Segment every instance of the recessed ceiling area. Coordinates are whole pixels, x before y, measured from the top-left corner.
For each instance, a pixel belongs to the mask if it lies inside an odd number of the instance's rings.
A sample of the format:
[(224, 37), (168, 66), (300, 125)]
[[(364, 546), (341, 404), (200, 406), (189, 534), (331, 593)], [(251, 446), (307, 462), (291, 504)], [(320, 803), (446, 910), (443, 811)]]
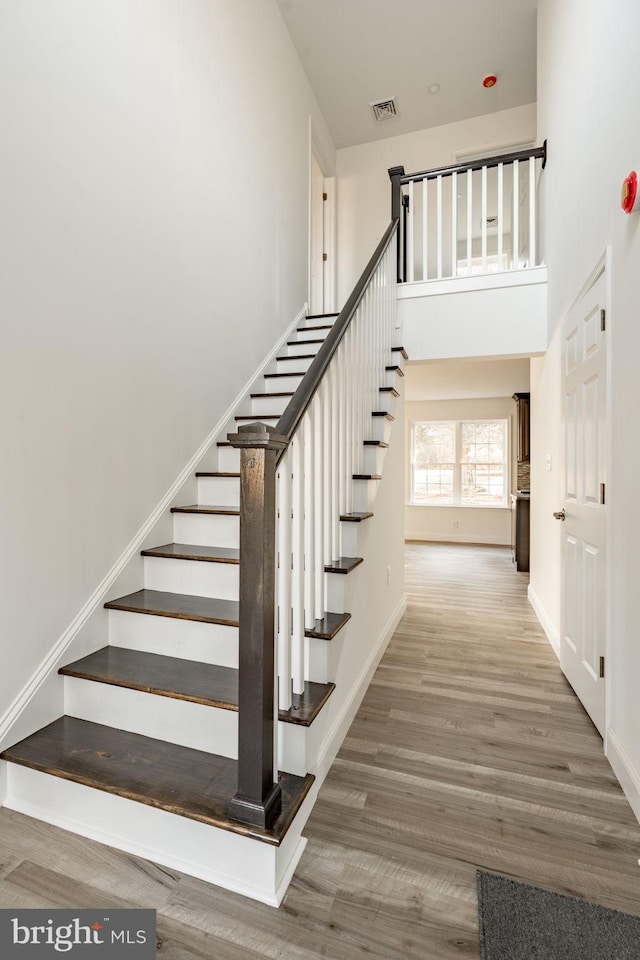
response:
[[(350, 146), (531, 103), (536, 101), (536, 0), (457, 0), (450, 2), (427, 0), (308, 0), (276, 0), (338, 148)], [(399, 116), (382, 124), (375, 122), (369, 104), (391, 94), (395, 96)], [(487, 74), (496, 74), (499, 81), (493, 88), (484, 88), (481, 83)], [(429, 88), (439, 84), (437, 95), (429, 95)]]

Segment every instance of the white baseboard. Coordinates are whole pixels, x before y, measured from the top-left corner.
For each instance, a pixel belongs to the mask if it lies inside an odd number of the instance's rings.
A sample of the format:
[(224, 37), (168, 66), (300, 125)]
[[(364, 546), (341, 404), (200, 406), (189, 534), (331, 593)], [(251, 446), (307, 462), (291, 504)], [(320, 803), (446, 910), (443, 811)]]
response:
[(552, 622), (543, 605), (533, 588), (531, 584), (528, 585), (528, 599), (537, 617), (539, 622), (547, 637), (551, 646), (559, 661), (561, 654), (561, 647), (560, 634)]
[(606, 744), (606, 755), (617, 778), (638, 821), (640, 821), (640, 772), (634, 766), (626, 750), (615, 732), (610, 727), (607, 731)]
[(56, 668), (62, 656), (67, 652), (74, 640), (92, 615), (105, 601), (113, 585), (129, 563), (137, 558), (144, 541), (174, 501), (182, 486), (191, 478), (202, 459), (228, 423), (240, 403), (276, 357), (291, 334), (306, 314), (307, 306), (306, 302), (258, 369), (253, 373), (176, 479), (71, 623), (53, 645), (46, 657), (40, 664), (7, 709), (0, 717), (0, 742), (10, 739), (10, 730)]
[(398, 624), (406, 609), (407, 599), (404, 594), (380, 634), (370, 654), (331, 728), (318, 757), (316, 777), (319, 785), (324, 780), (334, 759), (345, 737), (368, 688), (374, 673)]
[(446, 543), (457, 543), (471, 545), (510, 546), (511, 542), (509, 538), (505, 538), (488, 535), (480, 535), (460, 533), (454, 534), (444, 534), (441, 532), (434, 532), (432, 533), (423, 531), (416, 533), (410, 531), (405, 533), (405, 541), (419, 542)]

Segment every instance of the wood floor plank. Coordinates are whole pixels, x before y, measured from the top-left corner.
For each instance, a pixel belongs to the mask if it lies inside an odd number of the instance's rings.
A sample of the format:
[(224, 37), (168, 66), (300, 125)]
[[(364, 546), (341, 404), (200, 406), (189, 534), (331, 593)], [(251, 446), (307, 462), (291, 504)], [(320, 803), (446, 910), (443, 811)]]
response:
[(56, 876), (37, 879), (30, 863), (71, 879), (67, 889), (57, 880), (56, 903), (82, 895), (82, 882), (138, 903), (159, 907), (160, 957), (169, 960), (255, 960), (259, 957), (289, 960), (454, 960), (479, 958), (475, 870), (482, 867), (640, 915), (640, 828), (603, 753), (601, 739), (568, 685), (527, 600), (527, 575), (514, 572), (507, 549), (411, 543), (407, 548), (408, 609), (393, 638), (322, 789), (305, 831), (309, 842), (281, 908), (277, 911), (187, 877), (162, 873), (158, 867), (6, 811), (0, 811), (0, 844), (8, 869), (0, 873), (0, 905), (41, 905)]

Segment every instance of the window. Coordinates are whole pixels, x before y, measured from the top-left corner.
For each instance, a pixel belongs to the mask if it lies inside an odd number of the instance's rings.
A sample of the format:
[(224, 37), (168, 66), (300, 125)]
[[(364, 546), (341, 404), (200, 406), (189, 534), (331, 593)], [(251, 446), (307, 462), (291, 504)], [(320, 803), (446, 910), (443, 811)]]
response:
[(411, 498), (412, 504), (436, 506), (440, 505), (506, 507), (509, 475), (508, 420), (466, 420), (462, 421), (431, 421), (415, 422), (412, 426)]

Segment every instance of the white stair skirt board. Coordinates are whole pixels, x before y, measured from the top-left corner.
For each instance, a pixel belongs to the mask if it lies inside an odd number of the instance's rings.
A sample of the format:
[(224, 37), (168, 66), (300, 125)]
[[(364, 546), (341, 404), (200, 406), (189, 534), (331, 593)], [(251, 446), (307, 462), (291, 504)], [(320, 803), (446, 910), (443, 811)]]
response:
[(5, 804), (8, 808), (170, 868), (193, 876), (273, 906), (279, 906), (306, 844), (301, 834), (317, 792), (312, 788), (280, 846), (274, 846), (67, 780), (14, 764), (7, 764), (7, 794)]
[[(213, 504), (221, 506), (233, 506), (238, 507), (240, 500), (240, 481), (238, 477), (197, 477), (198, 503), (203, 504)], [(240, 470), (222, 471), (236, 473)]]
[(377, 493), (377, 488), (380, 482), (379, 480), (373, 479), (371, 480), (353, 480), (353, 493), (354, 511), (359, 512), (364, 512), (373, 511)]
[(365, 446), (364, 451), (364, 467), (363, 472), (371, 474), (378, 475), (382, 473), (384, 461), (386, 453), (386, 448), (374, 446)]
[(181, 543), (208, 546), (232, 547), (239, 548), (239, 516), (233, 516), (218, 514), (197, 514), (173, 513), (173, 520), (174, 542)]
[(144, 557), (144, 585), (146, 589), (238, 601), (239, 593), (239, 564), (177, 559), (162, 557)]
[[(65, 676), (65, 713), (70, 716), (168, 742), (234, 759), (238, 757), (238, 713), (234, 711), (89, 680)], [(305, 777), (312, 769), (304, 763), (316, 763), (311, 743), (317, 738), (313, 727), (319, 722), (317, 718), (310, 727), (278, 721), (279, 770)]]
[(234, 668), (238, 668), (238, 627), (113, 610), (109, 610), (109, 644), (118, 647)]

